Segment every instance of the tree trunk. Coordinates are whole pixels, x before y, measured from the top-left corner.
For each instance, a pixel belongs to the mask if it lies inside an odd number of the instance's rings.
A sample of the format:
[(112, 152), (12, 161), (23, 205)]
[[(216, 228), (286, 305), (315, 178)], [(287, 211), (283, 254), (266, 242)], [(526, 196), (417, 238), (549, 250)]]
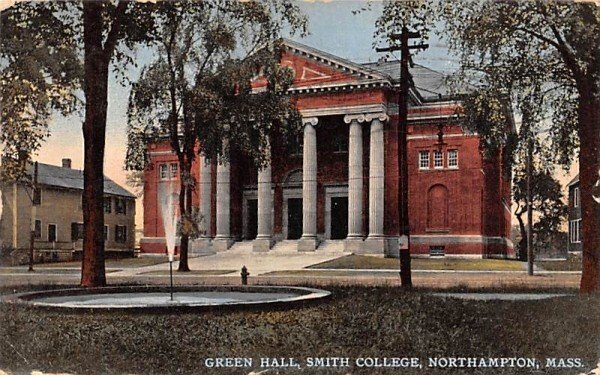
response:
[(83, 214), (84, 230), (82, 272), (81, 285), (87, 287), (97, 287), (106, 285), (104, 250), (104, 223), (103, 200), (104, 182), (103, 167), (105, 143), (105, 134), (107, 111), (107, 92), (109, 59), (105, 55), (102, 44), (103, 38), (102, 3), (94, 1), (83, 2), (84, 32), (84, 63), (85, 85), (84, 90), (86, 103), (85, 112), (85, 121), (83, 125), (84, 147), (84, 173)]
[(523, 210), (515, 212), (515, 215), (518, 221), (521, 238), (518, 244), (519, 254), (519, 261), (527, 261), (527, 237), (528, 237), (524, 222), (523, 223), (522, 215), (524, 212)]
[[(579, 89), (580, 98), (579, 111), (579, 136), (580, 140), (579, 169), (582, 215), (582, 229), (583, 263), (580, 291), (585, 293), (589, 292), (600, 291), (600, 203), (594, 199), (594, 184), (600, 184), (600, 102), (592, 77), (586, 77), (585, 82), (580, 82)], [(595, 192), (596, 199), (600, 199), (600, 192)]]
[(180, 224), (182, 230), (180, 238), (180, 248), (178, 272), (190, 272), (188, 261), (189, 235), (186, 230), (188, 225), (187, 221), (191, 212), (187, 209), (191, 205), (187, 203), (191, 198), (190, 189), (188, 184), (191, 167), (191, 163), (185, 160), (183, 156), (180, 160), (181, 171), (180, 174), (180, 197), (179, 201), (181, 217)]

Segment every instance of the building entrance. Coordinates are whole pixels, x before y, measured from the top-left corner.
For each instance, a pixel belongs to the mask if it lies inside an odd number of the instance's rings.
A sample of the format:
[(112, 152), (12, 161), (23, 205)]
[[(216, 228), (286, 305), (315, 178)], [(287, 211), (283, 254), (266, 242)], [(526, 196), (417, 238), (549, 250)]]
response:
[(348, 232), (348, 197), (331, 197), (331, 239), (346, 239)]
[(257, 237), (258, 221), (258, 199), (247, 199), (247, 212), (248, 218), (247, 227), (247, 231), (246, 240), (252, 240)]
[(302, 235), (303, 228), (302, 219), (303, 214), (302, 211), (302, 198), (291, 198), (287, 200), (288, 206), (288, 239), (294, 240), (299, 239)]

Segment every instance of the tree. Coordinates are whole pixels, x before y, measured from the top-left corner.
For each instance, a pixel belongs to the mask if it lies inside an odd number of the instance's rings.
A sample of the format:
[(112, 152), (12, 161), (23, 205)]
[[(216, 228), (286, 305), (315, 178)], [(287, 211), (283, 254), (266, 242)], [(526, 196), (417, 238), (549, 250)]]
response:
[[(537, 221), (533, 225), (533, 232), (535, 247), (539, 249), (549, 246), (552, 239), (550, 234), (558, 232), (566, 217), (567, 211), (567, 207), (563, 202), (563, 190), (561, 185), (554, 177), (551, 169), (545, 169), (539, 164), (544, 162), (539, 160), (531, 176), (532, 194), (532, 210), (538, 213)], [(526, 213), (528, 208), (527, 204), (526, 173), (525, 163), (517, 162), (513, 182), (513, 198), (518, 207), (514, 212), (518, 222), (521, 235), (521, 239), (518, 245), (519, 260), (527, 260), (526, 249), (526, 244), (528, 235), (522, 215)], [(534, 154), (537, 154), (543, 146), (539, 141), (536, 145)], [(525, 157), (526, 149), (517, 156), (518, 161)]]
[[(149, 141), (162, 137), (168, 141), (178, 160), (180, 175), (179, 210), (180, 214), (180, 252), (179, 271), (189, 271), (188, 260), (189, 237), (196, 231), (191, 197), (195, 184), (191, 171), (192, 164), (198, 152), (198, 144), (204, 155), (210, 158), (224, 158), (229, 154), (229, 143), (223, 143), (222, 139), (236, 139), (236, 147), (243, 150), (261, 165), (266, 157), (264, 150), (274, 122), (285, 123), (285, 131), (293, 131), (299, 117), (290, 104), (285, 92), (291, 83), (292, 75), (277, 66), (279, 54), (273, 44), (287, 24), (291, 31), (305, 31), (306, 19), (300, 15), (297, 7), (287, 0), (274, 0), (266, 2), (235, 2), (223, 0), (216, 0), (197, 3), (179, 2), (164, 2), (157, 5), (155, 34), (150, 45), (156, 52), (156, 59), (146, 67), (131, 93), (129, 109), (129, 150), (126, 164), (129, 169), (140, 170), (145, 167), (144, 150)], [(261, 70), (268, 80), (267, 91), (260, 93), (252, 93), (251, 81)]]
[[(459, 3), (441, 7), (441, 14), (445, 24), (445, 32), (452, 50), (460, 56), (464, 73), (476, 71), (481, 76), (494, 77), (487, 82), (492, 86), (508, 95), (516, 95), (537, 88), (548, 95), (544, 108), (551, 119), (548, 147), (552, 147), (564, 165), (568, 164), (578, 144), (581, 188), (583, 235), (583, 268), (581, 284), (581, 292), (600, 291), (600, 205), (594, 201), (592, 191), (600, 169), (600, 55), (597, 47), (600, 43), (600, 8), (592, 3), (577, 3), (546, 1), (518, 2), (478, 2), (462, 1)], [(502, 127), (494, 127), (493, 131), (502, 135)]]
[(461, 68), (453, 78), (457, 88), (474, 90), (463, 102), (466, 126), (479, 131), (486, 152), (496, 152), (504, 147), (503, 155), (509, 159), (514, 141), (505, 124), (510, 115), (505, 108), (519, 109), (529, 95), (536, 92), (546, 98), (542, 101), (545, 118), (551, 119), (547, 147), (552, 148), (557, 156), (556, 160), (565, 166), (571, 162), (578, 145), (582, 203), (583, 239), (583, 266), (581, 292), (600, 291), (600, 205), (593, 199), (593, 187), (597, 184), (600, 167), (600, 86), (600, 53), (597, 47), (600, 43), (600, 8), (593, 3), (548, 1), (486, 1), (476, 2), (465, 0), (450, 3), (423, 0), (419, 1), (385, 1), (384, 12), (378, 21), (377, 36), (385, 35), (409, 14), (416, 12), (422, 20), (416, 25), (428, 30), (435, 21), (442, 25), (440, 32), (447, 41), (452, 52), (460, 58)]
[[(32, 157), (49, 135), (48, 126), (53, 110), (66, 115), (75, 111), (81, 103), (73, 91), (80, 87), (82, 73), (81, 64), (76, 54), (75, 41), (62, 26), (61, 20), (54, 15), (54, 10), (37, 3), (20, 4), (2, 11), (1, 16), (2, 31), (0, 35), (0, 70), (0, 117), (2, 124), (0, 131), (1, 157), (3, 161), (0, 171), (0, 180), (11, 182), (30, 179), (26, 173), (27, 165), (32, 164)], [(41, 28), (45, 30), (43, 39), (39, 32)]]
[[(84, 231), (82, 273), (81, 285), (88, 287), (104, 286), (106, 282), (104, 257), (103, 168), (106, 122), (108, 103), (107, 99), (109, 70), (112, 61), (117, 70), (133, 60), (129, 53), (137, 42), (144, 40), (152, 25), (152, 18), (148, 11), (153, 5), (132, 3), (124, 0), (116, 1), (102, 1), (64, 2), (24, 2), (16, 5), (2, 18), (3, 26), (8, 28), (9, 38), (17, 38), (21, 35), (29, 35), (33, 44), (25, 45), (12, 44), (15, 48), (10, 51), (12, 60), (7, 64), (15, 70), (19, 59), (23, 60), (35, 50), (37, 45), (50, 45), (48, 53), (41, 55), (31, 54), (32, 73), (46, 76), (37, 61), (43, 62), (42, 66), (51, 66), (55, 63), (57, 76), (67, 79), (71, 66), (83, 66), (82, 82), (85, 101), (85, 119), (83, 123), (84, 149), (84, 177), (83, 210)], [(33, 146), (43, 138), (35, 128), (27, 138), (33, 141)], [(75, 88), (71, 85), (63, 88), (58, 97), (70, 97), (66, 93)], [(21, 95), (28, 85), (26, 81), (14, 94)], [(59, 35), (62, 44), (54, 42), (54, 35)], [(56, 49), (64, 52), (56, 57)], [(24, 78), (16, 75), (17, 83)], [(83, 54), (83, 64), (77, 59)], [(47, 118), (48, 112), (39, 114)], [(69, 59), (61, 59), (64, 55)]]

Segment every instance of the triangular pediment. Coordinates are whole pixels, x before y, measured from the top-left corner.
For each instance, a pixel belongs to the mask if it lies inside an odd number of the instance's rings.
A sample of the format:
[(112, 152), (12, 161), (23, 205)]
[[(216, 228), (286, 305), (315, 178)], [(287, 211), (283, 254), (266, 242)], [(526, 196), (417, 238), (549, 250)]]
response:
[[(284, 49), (281, 59), (281, 65), (288, 67), (294, 72), (294, 82), (291, 89), (304, 89), (314, 87), (322, 87), (361, 83), (360, 84), (378, 81), (388, 81), (388, 77), (376, 71), (364, 66), (302, 44), (290, 40), (284, 39), (282, 44)], [(257, 77), (252, 84), (256, 88), (263, 86), (267, 82), (261, 77)]]

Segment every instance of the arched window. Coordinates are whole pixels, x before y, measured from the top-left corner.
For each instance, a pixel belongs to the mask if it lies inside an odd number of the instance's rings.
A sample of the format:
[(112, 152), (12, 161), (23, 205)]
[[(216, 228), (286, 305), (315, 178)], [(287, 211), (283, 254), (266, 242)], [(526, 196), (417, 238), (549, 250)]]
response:
[(286, 177), (284, 181), (285, 186), (286, 185), (300, 185), (301, 187), (303, 180), (303, 173), (302, 169), (298, 169), (291, 171)]
[(427, 221), (427, 229), (448, 229), (448, 190), (444, 185), (436, 184), (431, 187), (428, 192)]

